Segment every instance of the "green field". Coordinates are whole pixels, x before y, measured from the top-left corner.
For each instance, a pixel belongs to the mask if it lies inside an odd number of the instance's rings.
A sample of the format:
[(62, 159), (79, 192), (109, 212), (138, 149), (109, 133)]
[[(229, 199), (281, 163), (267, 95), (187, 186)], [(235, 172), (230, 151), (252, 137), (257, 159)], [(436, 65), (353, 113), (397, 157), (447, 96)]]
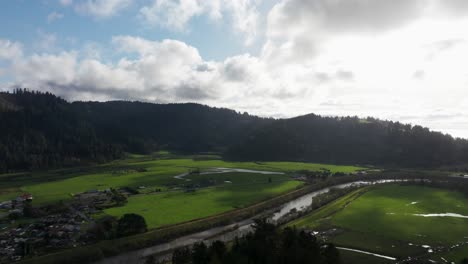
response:
[(437, 254), (432, 258), (438, 260), (443, 260), (443, 259), (452, 261), (456, 263), (458, 263), (465, 258), (468, 259), (468, 245), (466, 245), (459, 248), (455, 249), (450, 252), (446, 253), (441, 253)]
[[(434, 248), (439, 246), (444, 247), (450, 246), (467, 240), (468, 228), (468, 219), (451, 217), (428, 217), (416, 216), (415, 214), (455, 213), (468, 216), (468, 198), (459, 193), (435, 188), (416, 186), (401, 186), (393, 184), (373, 187), (364, 193), (357, 191), (346, 196), (290, 224), (298, 227), (319, 230), (327, 230), (336, 227), (339, 231), (330, 237), (331, 241), (346, 247), (361, 249), (396, 257), (404, 257), (410, 255), (426, 254), (427, 250), (421, 245), (428, 245)], [(454, 259), (460, 257), (454, 253)]]
[(105, 210), (105, 213), (116, 216), (129, 212), (133, 212), (144, 216), (149, 227), (153, 228), (209, 216), (231, 210), (237, 208), (241, 208), (251, 204), (274, 196), (294, 189), (302, 184), (301, 182), (288, 180), (287, 176), (277, 175), (270, 176), (274, 179), (272, 183), (268, 183), (268, 175), (237, 173), (229, 173), (231, 174), (209, 175), (205, 175), (215, 178), (229, 179), (234, 183), (230, 184), (225, 184), (219, 187), (207, 188), (191, 193), (181, 191), (156, 194), (132, 196), (125, 206), (112, 208)]
[[(10, 199), (24, 192), (32, 193), (35, 198), (35, 204), (45, 204), (70, 199), (72, 194), (94, 189), (102, 189), (128, 186), (131, 187), (148, 186), (166, 189), (181, 184), (180, 180), (172, 178), (174, 176), (186, 172), (191, 168), (209, 169), (219, 167), (288, 172), (298, 170), (319, 170), (323, 168), (328, 169), (333, 172), (352, 172), (363, 169), (358, 167), (289, 162), (267, 162), (263, 163), (245, 162), (227, 162), (219, 159), (205, 160), (195, 160), (189, 157), (173, 158), (153, 158), (146, 156), (134, 156), (130, 159), (121, 160), (99, 166), (87, 168), (81, 168), (33, 173), (0, 175), (0, 201)], [(144, 169), (144, 172), (138, 172), (137, 169)]]
[[(359, 167), (292, 162), (225, 162), (215, 155), (203, 155), (178, 157), (166, 152), (161, 152), (154, 156), (130, 155), (128, 159), (115, 161), (107, 164), (97, 166), (31, 173), (9, 174), (0, 175), (0, 201), (11, 199), (25, 191), (34, 195), (34, 206), (49, 204), (72, 199), (73, 194), (95, 189), (102, 190), (109, 188), (130, 187), (138, 189), (143, 193), (159, 188), (161, 192), (149, 194), (142, 194), (130, 197), (128, 203), (122, 207), (107, 209), (106, 213), (117, 216), (130, 212), (142, 214), (146, 219), (150, 227), (156, 227), (207, 216), (246, 206), (295, 189), (302, 184), (288, 176), (288, 172), (300, 170), (308, 170), (315, 171), (327, 169), (333, 172), (340, 172), (349, 173), (364, 169)], [(182, 174), (194, 169), (205, 171), (217, 167), (246, 169), (266, 171), (285, 172), (286, 174), (267, 175), (255, 173), (229, 173), (202, 175), (192, 174), (183, 179), (177, 179), (173, 177)], [(187, 193), (182, 190), (188, 184), (205, 187), (199, 189), (194, 193)]]
[(340, 255), (343, 262), (343, 264), (387, 264), (394, 263), (394, 261), (390, 260), (383, 259), (378, 257), (375, 257), (371, 255), (369, 255), (353, 252), (342, 250), (340, 250)]

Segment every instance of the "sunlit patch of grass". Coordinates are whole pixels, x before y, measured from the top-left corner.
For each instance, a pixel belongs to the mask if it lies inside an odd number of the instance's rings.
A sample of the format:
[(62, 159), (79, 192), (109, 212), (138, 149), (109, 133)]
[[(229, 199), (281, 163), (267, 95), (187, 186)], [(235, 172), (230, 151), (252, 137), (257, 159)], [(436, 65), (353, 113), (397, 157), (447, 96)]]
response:
[[(343, 172), (347, 173), (364, 169), (359, 167), (295, 162), (266, 162), (262, 163), (250, 162), (229, 162), (218, 159), (214, 156), (205, 156), (201, 159), (195, 160), (190, 157), (172, 158), (155, 158), (151, 156), (144, 156), (139, 155), (122, 160), (117, 160), (110, 163), (91, 167), (76, 168), (34, 173), (27, 173), (15, 175), (0, 175), (0, 179), (5, 180), (0, 190), (0, 199), (9, 199), (24, 192), (28, 192), (34, 194), (34, 204), (46, 204), (71, 199), (72, 194), (94, 189), (102, 189), (123, 187), (127, 186), (137, 188), (141, 186), (165, 189), (184, 183), (174, 177), (174, 176), (196, 168), (203, 170), (220, 167), (250, 169), (255, 170), (287, 172), (301, 170), (315, 170), (328, 169), (332, 172)], [(169, 155), (169, 152), (162, 152), (157, 155)], [(6, 192), (7, 188), (14, 191)], [(253, 176), (246, 173), (247, 177)]]
[[(414, 214), (449, 213), (468, 215), (468, 200), (463, 194), (442, 189), (418, 186), (402, 186), (393, 184), (374, 187), (356, 199), (356, 193), (351, 193), (320, 209), (290, 224), (300, 227), (317, 230), (336, 228), (342, 231), (329, 239), (340, 245), (395, 256), (417, 255), (425, 251), (420, 245), (443, 246), (449, 246), (465, 240), (465, 236), (468, 232), (468, 219), (449, 217), (421, 217)], [(409, 243), (420, 246), (409, 245)]]

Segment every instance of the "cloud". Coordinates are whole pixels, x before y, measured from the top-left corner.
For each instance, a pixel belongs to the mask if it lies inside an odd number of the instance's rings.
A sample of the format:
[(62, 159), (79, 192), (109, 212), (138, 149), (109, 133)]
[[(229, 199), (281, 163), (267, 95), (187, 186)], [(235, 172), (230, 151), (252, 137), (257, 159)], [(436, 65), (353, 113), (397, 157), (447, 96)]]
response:
[(429, 43), (426, 47), (429, 51), (428, 56), (427, 54), (427, 59), (430, 60), (434, 59), (436, 56), (444, 52), (446, 52), (460, 44), (464, 44), (462, 43), (466, 41), (465, 40), (457, 38), (458, 39), (448, 39), (436, 41), (432, 43)]
[[(291, 27), (304, 26), (308, 25), (313, 30), (332, 32), (381, 32), (385, 30), (389, 30), (406, 24), (421, 15), (427, 1), (423, 0), (396, 0), (392, 1), (380, 0), (318, 0), (314, 1), (302, 0), (284, 0), (274, 6), (269, 15), (268, 20), (270, 28), (269, 35), (277, 35), (282, 33)], [(293, 34), (297, 31), (293, 28)]]
[(425, 72), (422, 70), (418, 70), (413, 73), (413, 78), (419, 80), (424, 79), (425, 75)]
[(49, 33), (41, 31), (43, 30), (38, 30), (37, 32), (38, 36), (38, 40), (34, 43), (34, 47), (39, 50), (44, 51), (53, 51), (58, 48), (56, 47), (57, 41), (57, 36), (53, 33)]
[(23, 52), (22, 48), (22, 44), (8, 40), (2, 39), (0, 39), (0, 61), (3, 60), (13, 60), (18, 58), (22, 56)]
[[(69, 99), (77, 99), (98, 98), (102, 100), (115, 99), (124, 99), (145, 100), (161, 102), (180, 102), (193, 101), (213, 104), (240, 101), (250, 105), (261, 96), (274, 97), (287, 94), (296, 96), (295, 89), (285, 89), (286, 82), (268, 70), (268, 66), (257, 57), (246, 54), (227, 58), (223, 61), (206, 61), (200, 55), (197, 49), (180, 41), (167, 39), (160, 41), (154, 41), (132, 36), (115, 36), (112, 40), (113, 54), (121, 58), (114, 62), (104, 62), (97, 56), (89, 56), (85, 48), (78, 52), (62, 52), (54, 54), (35, 54), (19, 59), (13, 60), (10, 66), (15, 85), (53, 92)], [(291, 73), (278, 73), (279, 76)], [(297, 84), (298, 89), (304, 87)]]
[(50, 23), (54, 22), (54, 21), (62, 19), (64, 16), (64, 15), (60, 13), (53, 11), (55, 12), (50, 13), (47, 17), (47, 22)]
[(434, 45), (434, 46), (437, 50), (438, 51), (444, 51), (449, 49), (465, 41), (462, 39), (447, 39), (449, 40), (444, 40), (435, 42)]
[(152, 41), (140, 38), (128, 36), (115, 36), (112, 41), (115, 47), (115, 53), (121, 55), (121, 59), (114, 63), (104, 63), (94, 56), (88, 57), (78, 52), (63, 52), (56, 54), (37, 54), (12, 60), (10, 68), (15, 81), (15, 86), (27, 87), (56, 93), (68, 99), (84, 99), (91, 98), (112, 99), (132, 99), (171, 102), (183, 100), (194, 100), (201, 101), (218, 96), (216, 86), (212, 83), (218, 72), (218, 63), (203, 61), (196, 49), (182, 42), (174, 40)]
[(264, 56), (277, 60), (289, 62), (294, 61), (304, 63), (315, 58), (327, 41), (338, 35), (343, 36), (348, 35), (352, 36), (381, 34), (407, 25), (422, 15), (425, 8), (426, 0), (397, 0), (393, 1), (381, 0), (317, 0), (313, 1), (303, 0), (283, 0), (273, 6), (268, 14), (267, 21), (267, 40), (263, 52)]
[[(467, 108), (466, 89), (468, 82), (468, 17), (435, 8), (443, 3), (438, 0), (419, 1), (413, 0), (389, 2), (381, 0), (281, 0), (268, 12), (264, 43), (259, 54), (240, 53), (215, 61), (205, 60), (196, 48), (187, 43), (171, 39), (153, 40), (127, 35), (113, 37), (110, 43), (90, 43), (77, 51), (60, 52), (54, 49), (28, 55), (22, 54), (21, 44), (6, 40), (0, 41), (0, 58), (8, 57), (4, 74), (10, 74), (15, 85), (54, 92), (70, 100), (95, 100), (126, 99), (159, 102), (195, 102), (231, 108), (264, 116), (286, 117), (313, 112), (324, 115), (348, 115), (371, 116), (417, 123), (468, 137), (468, 127), (456, 125), (464, 120), (456, 114)], [(189, 23), (197, 17), (206, 16), (215, 24), (230, 20), (234, 29), (245, 37), (252, 24), (258, 23), (258, 16), (250, 22), (246, 17), (257, 12), (257, 1), (200, 1), (192, 0), (176, 1), (152, 0), (149, 5), (140, 9), (140, 17), (152, 25), (185, 31), (190, 27)], [(433, 109), (444, 109), (440, 113)]]
[(18, 85), (40, 89), (44, 88), (45, 84), (51, 81), (55, 83), (65, 85), (69, 84), (73, 81), (76, 62), (76, 53), (64, 52), (56, 55), (45, 54), (41, 55), (36, 54), (26, 58), (15, 60), (12, 65), (12, 71)]
[(73, 0), (59, 0), (59, 3), (64, 6), (68, 6), (72, 4), (73, 2)]
[(259, 19), (259, 13), (256, 7), (256, 2), (251, 0), (239, 0), (237, 1), (226, 1), (221, 5), (232, 11), (231, 12), (233, 27), (236, 31), (244, 35), (245, 39), (245, 44), (248, 45), (252, 44), (257, 34)]
[[(160, 42), (156, 41), (151, 41), (143, 38), (130, 36), (116, 36), (111, 40), (117, 47), (119, 51), (129, 53), (136, 53), (142, 57), (149, 56), (156, 56), (159, 60), (163, 60), (169, 63), (177, 63), (181, 60), (190, 63), (197, 63), (202, 61), (197, 49), (180, 41), (167, 39)], [(177, 58), (171, 55), (178, 54)]]
[(262, 66), (257, 58), (251, 56), (246, 54), (247, 55), (243, 55), (227, 58), (224, 62), (223, 70), (224, 76), (227, 81), (234, 82), (245, 82), (254, 78), (258, 77), (262, 70), (258, 70)]
[(206, 5), (211, 1), (199, 2), (195, 0), (178, 2), (169, 0), (155, 0), (152, 5), (142, 7), (140, 10), (142, 17), (148, 24), (167, 28), (180, 31), (184, 30), (187, 24), (192, 17), (201, 15), (203, 13), (211, 9), (212, 16), (218, 18), (222, 15), (217, 11), (215, 6)]
[[(443, 62), (440, 68), (423, 67), (426, 76), (410, 86), (416, 64), (412, 62), (414, 57), (404, 55), (409, 65), (395, 65), (389, 58), (400, 61), (393, 53), (381, 59), (386, 63), (372, 64), (375, 58), (386, 46), (379, 47), (375, 53), (366, 46), (361, 47), (371, 55), (356, 62), (337, 63), (335, 56), (342, 57), (341, 50), (337, 50), (328, 63), (321, 56), (311, 64), (294, 63), (274, 65), (262, 57), (245, 54), (229, 57), (221, 61), (208, 61), (203, 59), (196, 48), (177, 40), (154, 41), (135, 36), (114, 36), (108, 50), (118, 59), (114, 62), (104, 60), (98, 56), (88, 54), (85, 49), (74, 52), (61, 52), (53, 54), (33, 54), (29, 56), (21, 55), (21, 44), (3, 40), (2, 47), (13, 46), (19, 55), (12, 57), (10, 67), (6, 70), (13, 78), (14, 85), (52, 92), (71, 100), (99, 100), (122, 99), (162, 102), (197, 102), (217, 106), (229, 107), (241, 111), (247, 111), (264, 116), (286, 117), (311, 112), (327, 115), (347, 115), (374, 116), (397, 120), (413, 112), (413, 117), (405, 120), (461, 135), (466, 127), (458, 127), (450, 122), (459, 122), (460, 118), (455, 116), (449, 120), (442, 121), (433, 110), (440, 107), (450, 114), (468, 105), (468, 100), (464, 100), (463, 69), (468, 67), (459, 66), (460, 70), (449, 75), (442, 74), (440, 69), (455, 64), (447, 52), (434, 59)], [(465, 44), (460, 43), (450, 50), (465, 49)], [(419, 58), (424, 61), (424, 49), (414, 49), (420, 52)], [(408, 80), (403, 87), (401, 77), (406, 74)], [(358, 55), (362, 51), (351, 50), (351, 55)], [(437, 89), (442, 82), (445, 90)]]
[(195, 17), (206, 15), (212, 20), (216, 22), (220, 20), (226, 15), (230, 17), (233, 29), (244, 36), (246, 45), (250, 45), (254, 40), (256, 36), (258, 27), (259, 13), (257, 10), (257, 0), (239, 0), (235, 1), (227, 0), (214, 0), (210, 1), (200, 0), (181, 0), (177, 1), (171, 0), (154, 0), (151, 5), (143, 6), (140, 10), (140, 16), (146, 24), (153, 26), (157, 26), (176, 31), (186, 31), (188, 27), (188, 23)]
[(75, 5), (76, 10), (80, 13), (96, 17), (97, 18), (106, 18), (111, 17), (115, 15), (127, 7), (132, 3), (132, 0), (86, 0), (86, 1), (79, 3)]
[(435, 2), (433, 6), (435, 12), (441, 12), (448, 16), (464, 16), (468, 14), (468, 2), (464, 0), (435, 0)]
[(354, 73), (350, 71), (342, 70), (340, 70), (336, 72), (336, 77), (338, 80), (345, 81), (352, 81), (354, 78)]

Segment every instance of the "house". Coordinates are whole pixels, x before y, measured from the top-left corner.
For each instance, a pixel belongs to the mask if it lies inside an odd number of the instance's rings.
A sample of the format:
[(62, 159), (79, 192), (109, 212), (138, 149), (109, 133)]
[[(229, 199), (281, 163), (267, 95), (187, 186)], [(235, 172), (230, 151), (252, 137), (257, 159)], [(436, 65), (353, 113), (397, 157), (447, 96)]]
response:
[(106, 194), (105, 192), (101, 192), (97, 190), (90, 190), (88, 191), (74, 195), (75, 198), (77, 199), (84, 200), (93, 199), (97, 199), (102, 196), (105, 196)]
[(24, 201), (32, 201), (33, 199), (33, 198), (32, 194), (28, 193), (23, 193), (25, 194), (21, 195), (21, 197), (23, 200)]
[(17, 197), (16, 197), (15, 201), (19, 203), (26, 201), (32, 201), (33, 197), (32, 194), (26, 193), (25, 193), (21, 195)]
[(12, 207), (12, 201), (3, 201), (5, 202), (1, 202), (0, 205), (0, 209), (11, 209)]

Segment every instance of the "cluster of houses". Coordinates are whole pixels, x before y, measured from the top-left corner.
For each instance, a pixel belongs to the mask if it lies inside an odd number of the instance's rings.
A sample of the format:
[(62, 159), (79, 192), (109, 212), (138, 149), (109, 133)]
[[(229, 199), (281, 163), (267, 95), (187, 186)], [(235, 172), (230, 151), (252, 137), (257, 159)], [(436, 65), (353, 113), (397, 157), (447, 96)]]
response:
[(63, 214), (51, 215), (41, 218), (33, 223), (20, 225), (16, 228), (0, 233), (0, 263), (9, 263), (20, 260), (25, 256), (39, 254), (62, 248), (67, 248), (76, 246), (85, 243), (81, 234), (81, 226), (84, 220), (80, 214), (72, 212), (68, 212)]
[(42, 254), (63, 248), (68, 248), (89, 243), (92, 239), (87, 232), (83, 232), (82, 226), (91, 224), (92, 226), (93, 221), (89, 216), (100, 211), (100, 209), (113, 206), (117, 203), (132, 194), (124, 190), (105, 189), (107, 190), (92, 190), (74, 195), (73, 200), (64, 205), (64, 209), (59, 212), (52, 213), (46, 208), (39, 208), (42, 213), (42, 217), (30, 218), (34, 222), (26, 224), (16, 223), (14, 229), (10, 224), (13, 219), (11, 214), (16, 214), (16, 217), (22, 217), (25, 206), (32, 205), (33, 195), (25, 193), (11, 200), (5, 201), (0, 203), (0, 214), (3, 210), (3, 223), (7, 224), (0, 232), (0, 263), (9, 263), (20, 260), (26, 256)]
[(18, 196), (14, 199), (1, 202), (0, 203), (0, 209), (4, 210), (8, 212), (8, 214), (4, 214), (4, 216), (7, 216), (11, 214), (17, 214), (21, 215), (23, 213), (23, 209), (26, 202), (32, 202), (33, 198), (32, 194), (27, 193), (21, 194), (23, 195)]
[[(64, 248), (68, 248), (89, 243), (94, 239), (92, 235), (87, 232), (87, 228), (82, 231), (82, 226), (92, 226), (94, 222), (90, 215), (98, 212), (104, 208), (112, 207), (126, 202), (127, 197), (136, 194), (127, 188), (121, 189), (91, 190), (81, 193), (75, 194), (70, 202), (63, 204), (52, 205), (56, 210), (52, 210), (48, 207), (38, 208), (34, 208), (42, 213), (33, 216), (27, 224), (16, 223), (11, 225), (15, 219), (28, 216), (24, 212), (26, 207), (32, 208), (33, 195), (25, 193), (11, 200), (0, 202), (0, 258), (0, 263), (9, 263), (20, 260), (26, 256), (35, 255), (39, 255), (59, 249)], [(5, 227), (1, 227), (2, 222)]]
[(80, 208), (86, 207), (92, 210), (97, 210), (112, 207), (126, 202), (127, 197), (133, 194), (126, 189), (118, 189), (120, 190), (112, 189), (106, 189), (104, 190), (91, 190), (81, 193), (74, 195), (73, 205), (76, 207), (82, 207)]
[(90, 190), (82, 193), (76, 194), (73, 196), (75, 204), (76, 203), (86, 205), (98, 205), (105, 204), (111, 201), (112, 197), (112, 192), (108, 189), (102, 191), (98, 190)]

